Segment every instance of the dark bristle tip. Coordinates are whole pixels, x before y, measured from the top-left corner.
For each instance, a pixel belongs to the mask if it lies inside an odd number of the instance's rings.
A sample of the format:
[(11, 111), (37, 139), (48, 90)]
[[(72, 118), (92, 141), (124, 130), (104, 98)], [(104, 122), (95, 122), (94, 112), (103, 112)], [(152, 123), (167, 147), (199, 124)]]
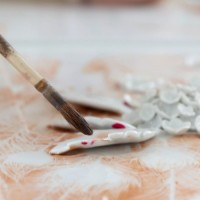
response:
[(2, 36), (1, 34), (0, 37), (0, 53), (5, 57), (7, 57), (10, 53), (12, 50), (10, 49), (12, 49), (10, 45)]
[(46, 99), (58, 110), (67, 121), (79, 131), (86, 135), (92, 135), (93, 133), (92, 129), (90, 128), (88, 123), (86, 121), (72, 106), (68, 104), (65, 100), (58, 92), (54, 90), (52, 86), (48, 84), (46, 80), (43, 79), (37, 84), (35, 86), (36, 89), (43, 94)]
[(89, 125), (85, 119), (74, 109), (67, 103), (65, 103), (60, 110), (60, 111), (65, 119), (79, 131), (86, 135), (91, 135), (93, 134), (93, 130), (89, 127)]

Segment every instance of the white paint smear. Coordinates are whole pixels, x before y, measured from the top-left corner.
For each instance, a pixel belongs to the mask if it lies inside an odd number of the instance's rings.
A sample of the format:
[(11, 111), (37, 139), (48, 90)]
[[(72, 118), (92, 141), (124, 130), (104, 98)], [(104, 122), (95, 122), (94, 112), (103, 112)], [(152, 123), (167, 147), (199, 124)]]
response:
[(66, 164), (66, 166), (58, 167), (51, 170), (47, 173), (42, 176), (38, 182), (40, 182), (39, 186), (40, 188), (44, 187), (47, 192), (53, 193), (62, 188), (69, 188), (65, 192), (65, 198), (72, 193), (77, 192), (79, 188), (81, 192), (89, 192), (88, 194), (89, 196), (90, 191), (95, 190), (98, 194), (105, 190), (115, 190), (116, 195), (121, 191), (125, 190), (132, 185), (136, 187), (140, 187), (141, 183), (136, 174), (136, 173), (130, 171), (130, 169), (120, 168), (117, 166), (112, 166), (105, 164), (100, 161), (88, 162), (90, 161), (84, 162), (79, 161), (72, 164)]
[(4, 161), (3, 164), (14, 164), (23, 165), (36, 166), (40, 166), (46, 164), (47, 164), (53, 161), (53, 157), (48, 155), (48, 154), (42, 151), (31, 151), (27, 152), (20, 152), (9, 155)]
[(186, 148), (179, 146), (173, 146), (157, 145), (151, 144), (151, 145), (147, 147), (139, 152), (136, 152), (136, 156), (142, 164), (150, 168), (152, 168), (162, 170), (168, 170), (174, 168), (178, 168), (176, 167), (182, 168), (189, 165), (190, 166), (194, 165), (199, 164), (199, 156), (196, 152)]

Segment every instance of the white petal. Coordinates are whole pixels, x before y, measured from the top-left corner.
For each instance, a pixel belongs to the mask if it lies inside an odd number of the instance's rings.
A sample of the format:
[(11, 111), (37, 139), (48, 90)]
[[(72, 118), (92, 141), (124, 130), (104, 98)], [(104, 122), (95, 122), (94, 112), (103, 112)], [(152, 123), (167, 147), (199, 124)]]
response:
[(180, 134), (186, 132), (189, 128), (190, 130), (191, 124), (190, 122), (185, 122), (177, 118), (173, 118), (175, 119), (171, 119), (171, 121), (168, 121), (166, 120), (162, 122), (162, 126), (165, 131), (172, 134)]
[(148, 121), (150, 120), (155, 116), (157, 108), (156, 110), (156, 106), (153, 105), (149, 103), (145, 103), (140, 109), (139, 114), (140, 119), (143, 121)]
[(113, 119), (109, 118), (102, 118), (90, 116), (86, 117), (85, 118), (87, 122), (88, 122), (92, 129), (109, 129), (116, 128), (116, 129), (121, 127), (121, 129), (124, 125), (124, 128), (135, 128), (135, 127), (129, 124), (128, 123)]
[(157, 96), (157, 90), (156, 89), (152, 89), (152, 90), (146, 92), (143, 98), (144, 101), (147, 102), (151, 101), (151, 100)]
[(125, 132), (116, 132), (108, 134), (108, 136), (107, 138), (111, 141), (119, 141), (119, 143), (123, 143), (140, 142), (145, 141), (153, 137), (159, 133), (159, 130), (153, 129), (146, 130), (142, 129), (136, 129), (134, 130), (129, 130)]
[(196, 131), (195, 122), (196, 116), (189, 117), (187, 116), (180, 116), (180, 120), (190, 122), (191, 124), (191, 126), (189, 130), (192, 131)]
[(181, 96), (181, 94), (175, 87), (173, 88), (166, 88), (161, 90), (160, 93), (160, 100), (165, 103), (168, 104), (172, 104), (176, 103), (180, 100)]
[(139, 116), (139, 110), (137, 109), (133, 110), (132, 111), (132, 112), (124, 114), (122, 117), (122, 121), (124, 121), (130, 124), (136, 125), (141, 122), (141, 120)]
[(158, 115), (156, 115), (153, 119), (147, 122), (139, 124), (137, 127), (140, 128), (149, 130), (150, 129), (160, 129), (162, 124), (162, 120), (160, 116)]
[(135, 99), (132, 98), (129, 94), (125, 94), (123, 98), (124, 104), (127, 105), (132, 108), (139, 107), (141, 103), (140, 102), (139, 100)]
[(186, 94), (188, 94), (195, 93), (197, 90), (195, 87), (181, 84), (177, 84), (177, 88)]
[(163, 102), (158, 102), (158, 108), (157, 113), (159, 113), (161, 117), (166, 118), (174, 118), (178, 116), (179, 114), (178, 107), (178, 103), (171, 104), (167, 104)]
[(195, 127), (197, 132), (200, 133), (200, 115), (196, 117), (195, 122)]
[(200, 108), (200, 93), (196, 92), (198, 93), (195, 93), (195, 101), (198, 105)]
[[(156, 113), (157, 111), (157, 116), (158, 114), (161, 118), (166, 119), (170, 119), (171, 117), (167, 114), (158, 108), (157, 109)], [(176, 114), (176, 113), (175, 112), (175, 114)]]
[(190, 106), (194, 106), (198, 104), (192, 100), (191, 95), (189, 98), (189, 95), (184, 94), (186, 93), (181, 93), (181, 101), (185, 104)]
[(50, 150), (50, 154), (61, 154), (70, 151), (70, 150), (81, 149), (93, 148), (103, 146), (107, 146), (117, 144), (132, 143), (145, 141), (150, 139), (154, 137), (160, 133), (160, 131), (158, 130), (143, 130), (131, 129), (127, 129), (122, 131), (120, 130), (113, 130), (95, 131), (93, 135), (91, 136), (81, 136), (78, 138), (71, 139), (60, 143), (58, 144)]
[(190, 117), (195, 115), (195, 114), (194, 110), (192, 106), (186, 106), (183, 104), (179, 104), (178, 107), (179, 113), (184, 116), (189, 116)]
[[(85, 119), (88, 123), (92, 129), (100, 130), (101, 129), (112, 129), (129, 128), (135, 128), (134, 126), (128, 123), (118, 120), (117, 120), (110, 118), (103, 118), (90, 116), (86, 116)], [(60, 119), (60, 122), (56, 122), (54, 125), (50, 125), (52, 126), (65, 128), (70, 130), (74, 130), (74, 129), (69, 123), (64, 120), (62, 122)]]
[(123, 102), (121, 102), (118, 100), (114, 98), (106, 97), (95, 95), (90, 95), (74, 93), (70, 93), (70, 94), (66, 96), (66, 98), (69, 102), (74, 103), (81, 105), (86, 106), (93, 108), (110, 111), (120, 113), (127, 113), (131, 111), (131, 109), (124, 105)]
[(127, 76), (121, 83), (123, 88), (127, 91), (144, 92), (148, 91), (149, 90), (154, 89), (158, 87), (158, 83), (154, 81), (143, 79), (145, 78), (141, 78), (133, 76)]

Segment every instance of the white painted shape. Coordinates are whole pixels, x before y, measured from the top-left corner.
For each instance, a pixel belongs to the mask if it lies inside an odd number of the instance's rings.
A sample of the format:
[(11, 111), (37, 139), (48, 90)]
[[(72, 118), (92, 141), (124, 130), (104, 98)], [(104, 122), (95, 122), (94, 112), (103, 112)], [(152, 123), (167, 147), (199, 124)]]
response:
[(54, 160), (52, 156), (48, 155), (46, 152), (42, 151), (28, 151), (26, 152), (19, 152), (8, 155), (8, 157), (4, 160), (2, 164), (4, 165), (9, 164), (14, 164), (32, 166), (40, 166), (51, 163)]
[[(154, 137), (160, 133), (160, 130), (152, 130), (132, 129), (126, 129), (122, 130), (113, 130), (95, 131), (93, 135), (91, 136), (84, 136), (64, 141), (64, 142), (59, 143), (54, 147), (50, 150), (50, 154), (61, 154), (69, 151), (74, 149), (82, 149), (93, 148), (103, 146), (107, 146), (115, 144), (134, 143), (145, 141), (150, 139)], [(82, 142), (86, 142), (88, 144), (83, 144)], [(94, 142), (95, 140), (94, 144), (91, 144), (93, 140)]]
[[(98, 130), (103, 129), (116, 129), (112, 127), (114, 123), (115, 124), (118, 123), (125, 126), (125, 128), (135, 128), (134, 126), (128, 123), (118, 120), (117, 120), (110, 118), (103, 118), (91, 116), (86, 116), (85, 119), (88, 123), (92, 129)], [(60, 119), (56, 121), (55, 122), (55, 123), (51, 125), (53, 126), (63, 127), (69, 129), (74, 129), (69, 123), (62, 119)]]
[(64, 166), (60, 166), (53, 169), (49, 171), (41, 177), (39, 182), (41, 187), (45, 187), (45, 191), (49, 189), (50, 192), (63, 187), (67, 188), (66, 193), (70, 194), (70, 192), (75, 191), (77, 192), (77, 188), (81, 188), (81, 192), (89, 192), (90, 189), (95, 186), (99, 188), (99, 192), (105, 188), (108, 189), (112, 189), (123, 190), (123, 188), (127, 188), (128, 186), (133, 185), (140, 188), (141, 183), (134, 172), (131, 172), (127, 169), (121, 169), (116, 166), (112, 166), (105, 164), (100, 161), (85, 162), (81, 161), (76, 162), (72, 164), (67, 164)]
[(174, 168), (183, 168), (187, 166), (191, 166), (199, 164), (199, 154), (194, 151), (181, 146), (173, 146), (158, 144), (160, 145), (152, 144), (145, 148), (140, 151), (135, 153), (135, 157), (137, 157), (140, 162), (145, 166), (150, 168), (162, 170), (163, 171), (168, 170)]
[(127, 113), (131, 111), (131, 109), (124, 105), (123, 102), (121, 102), (115, 98), (106, 97), (102, 96), (85, 94), (73, 93), (69, 93), (71, 94), (65, 95), (67, 100), (70, 102), (85, 106), (87, 106), (93, 108), (110, 111), (121, 113)]

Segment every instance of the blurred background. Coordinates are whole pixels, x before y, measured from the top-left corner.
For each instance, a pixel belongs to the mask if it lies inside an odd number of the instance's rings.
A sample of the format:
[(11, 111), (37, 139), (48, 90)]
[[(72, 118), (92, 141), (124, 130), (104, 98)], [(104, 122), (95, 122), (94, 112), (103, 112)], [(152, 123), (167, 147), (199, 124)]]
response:
[(70, 84), (76, 83), (75, 74), (82, 67), (88, 65), (93, 59), (110, 58), (117, 61), (121, 56), (125, 64), (127, 59), (139, 55), (151, 55), (158, 57), (161, 55), (181, 55), (184, 62), (188, 65), (192, 65), (199, 62), (200, 48), (200, 0), (56, 0), (17, 1), (15, 0), (11, 1), (5, 0), (0, 2), (0, 32), (25, 56), (32, 62), (38, 65), (47, 65), (52, 62), (62, 65), (68, 68), (68, 73), (64, 78), (68, 80)]

